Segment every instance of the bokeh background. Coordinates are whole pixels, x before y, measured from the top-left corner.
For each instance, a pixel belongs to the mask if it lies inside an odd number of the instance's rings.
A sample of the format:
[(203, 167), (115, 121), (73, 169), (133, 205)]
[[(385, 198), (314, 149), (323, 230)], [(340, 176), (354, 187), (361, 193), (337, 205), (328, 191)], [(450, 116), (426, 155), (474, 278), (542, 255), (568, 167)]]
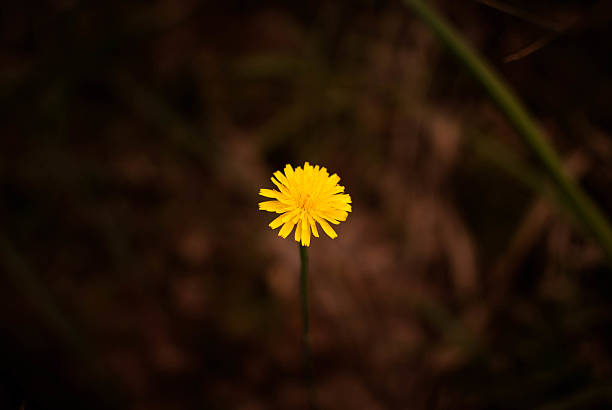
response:
[[(57, 0), (6, 2), (0, 6), (0, 133), (0, 407), (11, 409), (305, 409), (298, 288), (299, 257), (295, 241), (281, 239), (266, 226), (274, 216), (257, 210), (259, 187), (273, 187), (268, 177), (286, 164), (320, 163), (341, 176), (354, 205), (348, 221), (338, 226), (339, 239), (316, 239), (310, 248), (312, 337), (317, 402), (321, 409), (596, 409), (612, 407), (612, 274), (598, 245), (547, 195), (539, 163), (478, 85), (401, 1), (316, 1), (312, 2), (163, 0), (146, 2)], [(434, 5), (499, 72), (525, 102), (574, 177), (608, 215), (612, 215), (612, 113), (611, 8), (608, 1), (439, 0)]]

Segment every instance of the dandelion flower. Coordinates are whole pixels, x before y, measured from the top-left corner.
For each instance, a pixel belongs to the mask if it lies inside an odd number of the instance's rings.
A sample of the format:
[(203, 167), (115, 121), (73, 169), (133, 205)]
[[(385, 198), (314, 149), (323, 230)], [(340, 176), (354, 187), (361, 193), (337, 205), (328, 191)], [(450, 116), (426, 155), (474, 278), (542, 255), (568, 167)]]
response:
[(279, 232), (279, 236), (286, 238), (296, 226), (295, 240), (305, 246), (310, 246), (311, 233), (318, 238), (317, 222), (326, 234), (333, 239), (338, 236), (329, 223), (336, 224), (346, 220), (349, 212), (351, 212), (351, 197), (344, 193), (345, 187), (338, 185), (340, 178), (337, 174), (330, 175), (325, 167), (313, 166), (306, 161), (303, 168), (298, 166), (295, 170), (289, 165), (285, 165), (284, 174), (278, 170), (271, 179), (279, 190), (267, 189), (260, 189), (259, 194), (272, 200), (259, 203), (258, 209), (281, 214), (268, 225), (273, 229), (283, 226)]

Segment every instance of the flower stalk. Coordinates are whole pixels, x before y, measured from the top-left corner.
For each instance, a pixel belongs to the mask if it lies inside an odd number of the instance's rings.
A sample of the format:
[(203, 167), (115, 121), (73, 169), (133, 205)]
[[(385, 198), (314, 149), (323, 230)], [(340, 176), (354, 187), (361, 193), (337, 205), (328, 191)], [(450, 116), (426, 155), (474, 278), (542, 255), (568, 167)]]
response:
[(298, 243), (301, 264), (300, 279), (300, 293), (301, 305), (302, 327), (302, 340), (305, 372), (305, 376), (308, 392), (308, 409), (315, 409), (314, 400), (314, 387), (313, 382), (314, 376), (314, 372), (310, 346), (309, 308), (308, 297), (308, 262), (307, 247)]

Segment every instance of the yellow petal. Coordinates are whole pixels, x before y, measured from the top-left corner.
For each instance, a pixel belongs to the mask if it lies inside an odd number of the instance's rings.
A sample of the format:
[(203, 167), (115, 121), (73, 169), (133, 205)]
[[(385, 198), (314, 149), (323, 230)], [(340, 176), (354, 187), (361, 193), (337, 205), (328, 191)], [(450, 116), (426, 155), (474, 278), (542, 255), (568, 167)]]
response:
[(281, 192), (276, 191), (271, 189), (260, 189), (259, 194), (259, 195), (270, 198), (277, 198), (281, 196), (282, 195)]
[(326, 210), (321, 210), (317, 213), (321, 216), (333, 223), (338, 224), (337, 220), (338, 221), (345, 221), (348, 215), (347, 211), (343, 211), (332, 209), (324, 209)]
[(287, 222), (293, 220), (293, 223), (296, 223), (299, 216), (300, 210), (301, 209), (293, 209), (293, 210), (289, 212), (284, 215), (284, 222)]
[(335, 194), (337, 195), (332, 195), (328, 201), (330, 203), (337, 203), (348, 204), (352, 203), (350, 195), (346, 194)]
[(303, 186), (304, 180), (304, 172), (302, 168), (301, 167), (297, 167), (294, 174), (295, 176), (295, 180), (299, 186), (299, 187), (303, 192), (304, 188)]
[(275, 229), (277, 228), (283, 224), (283, 216), (285, 215), (280, 215), (280, 216), (276, 218), (271, 222), (270, 221), (269, 226), (271, 229)]
[(278, 187), (282, 194), (286, 196), (290, 196), (290, 193), (289, 188), (279, 182), (273, 177), (271, 177), (271, 181)]
[(290, 234), (294, 227), (296, 222), (294, 219), (291, 220), (285, 223), (279, 232), (279, 236), (285, 238)]
[(352, 202), (351, 197), (349, 194), (340, 194), (342, 195), (338, 195), (334, 197), (342, 200), (342, 201), (346, 203), (350, 203)]
[(301, 220), (301, 226), (302, 230), (301, 237), (302, 245), (307, 246), (311, 245), (310, 244), (310, 233), (309, 224), (305, 216), (303, 216)]
[(294, 177), (294, 171), (291, 165), (287, 164), (285, 167), (284, 172), (289, 183), (291, 183), (291, 182)]
[(295, 217), (299, 211), (300, 210), (292, 210), (294, 211), (287, 212), (283, 214), (270, 223), (269, 225), (272, 229), (276, 229), (277, 227), (290, 221)]
[(313, 235), (318, 238), (319, 236), (315, 221), (314, 220), (310, 215), (307, 215), (308, 220), (312, 231)]
[(291, 210), (291, 207), (276, 200), (272, 201), (268, 201), (260, 202), (259, 205), (259, 209), (267, 211), (272, 212), (282, 213)]
[(286, 177), (279, 171), (277, 171), (273, 174), (277, 179), (279, 181), (286, 186), (289, 186), (289, 183)]
[(344, 192), (345, 188), (346, 187), (342, 186), (336, 185), (337, 186), (326, 187), (325, 191), (323, 192), (327, 195), (335, 195)]
[(300, 219), (297, 224), (295, 232), (295, 240), (298, 242), (300, 242), (302, 231), (302, 220)]
[(320, 224), (324, 231), (329, 237), (333, 239), (337, 237), (338, 236), (337, 234), (329, 224), (324, 220), (313, 214), (313, 218)]
[(352, 208), (350, 204), (335, 203), (334, 205), (333, 203), (333, 207), (339, 210), (350, 212), (352, 211)]

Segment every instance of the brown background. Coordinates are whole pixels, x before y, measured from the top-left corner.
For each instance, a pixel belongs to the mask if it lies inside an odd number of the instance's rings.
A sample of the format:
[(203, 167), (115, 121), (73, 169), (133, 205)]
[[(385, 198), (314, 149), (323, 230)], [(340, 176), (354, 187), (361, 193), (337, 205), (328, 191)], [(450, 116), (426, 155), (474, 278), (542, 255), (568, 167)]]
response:
[[(314, 240), (310, 248), (312, 332), (318, 402), (321, 409), (432, 409), (607, 408), (612, 405), (612, 278), (599, 249), (568, 216), (528, 184), (542, 179), (536, 161), (474, 81), (399, 1), (238, 2), (160, 1), (156, 2), (99, 1), (8, 2), (0, 7), (0, 133), (0, 408), (64, 408), (193, 409), (305, 409), (301, 359), (297, 245), (266, 227), (274, 215), (257, 211), (258, 188), (271, 187), (270, 174), (286, 164), (318, 163), (339, 174), (353, 200), (353, 213), (338, 228), (339, 238)], [(612, 76), (610, 9), (605, 1), (508, 1), (504, 3), (467, 1), (437, 1), (438, 8), (515, 88), (557, 148), (568, 169), (609, 215), (612, 210), (611, 180)], [(522, 57), (521, 51), (536, 41), (540, 49)]]

